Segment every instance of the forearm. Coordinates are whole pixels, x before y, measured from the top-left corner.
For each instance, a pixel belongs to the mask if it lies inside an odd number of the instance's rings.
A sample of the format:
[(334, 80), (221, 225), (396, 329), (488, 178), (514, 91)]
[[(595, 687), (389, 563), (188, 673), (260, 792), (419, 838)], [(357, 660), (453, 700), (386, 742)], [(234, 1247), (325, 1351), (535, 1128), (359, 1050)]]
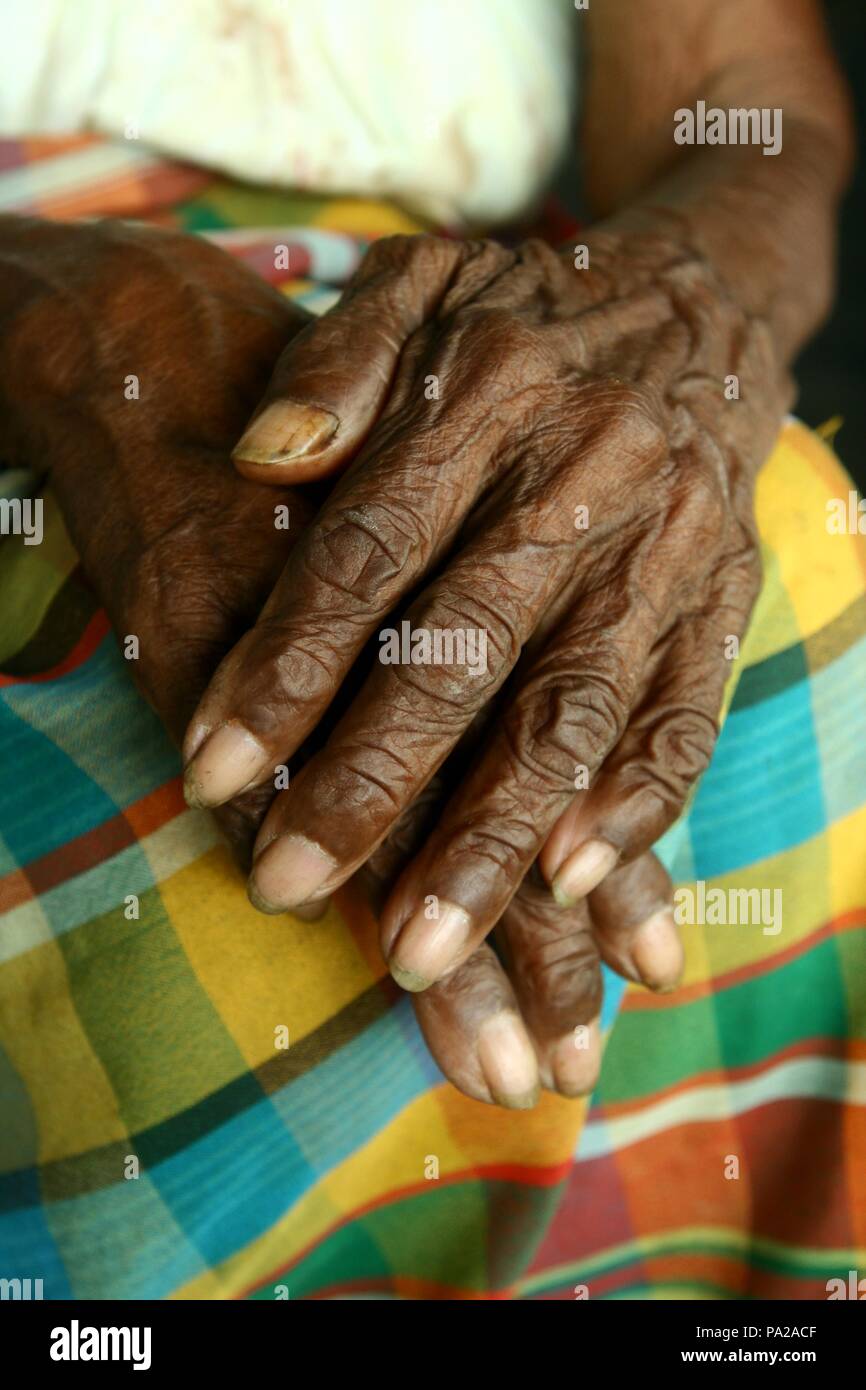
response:
[[(609, 226), (666, 232), (707, 258), (728, 290), (747, 312), (768, 320), (781, 362), (788, 362), (826, 313), (832, 297), (837, 205), (850, 171), (852, 144), (845, 86), (823, 38), (819, 16), (809, 0), (793, 0), (783, 17), (776, 0), (754, 0), (745, 8), (736, 0), (726, 7), (725, 28), (702, 0), (649, 0), (649, 7), (627, 0), (615, 7), (618, 43), (611, 45), (610, 7), (594, 6), (594, 48), (584, 118), (589, 192), (595, 208)], [(782, 109), (782, 143), (778, 155), (764, 155), (761, 145), (676, 145), (674, 136), (676, 110), (693, 109), (699, 99), (710, 107)], [(623, 41), (623, 28), (637, 23), (639, 10), (642, 38), (636, 28), (630, 43)], [(654, 27), (656, 48), (647, 56), (646, 33)]]

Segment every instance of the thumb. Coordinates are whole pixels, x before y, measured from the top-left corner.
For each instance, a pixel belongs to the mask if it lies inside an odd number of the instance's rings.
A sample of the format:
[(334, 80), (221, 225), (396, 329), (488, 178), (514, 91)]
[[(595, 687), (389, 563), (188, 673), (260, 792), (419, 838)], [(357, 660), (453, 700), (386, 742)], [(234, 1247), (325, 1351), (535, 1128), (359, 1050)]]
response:
[(406, 340), (429, 317), (445, 294), (455, 269), (466, 253), (461, 243), (428, 236), (394, 236), (374, 243), (335, 307), (301, 331), (282, 353), (263, 399), (232, 455), (236, 469), (249, 479), (274, 485), (297, 484), (333, 474), (359, 449), (382, 408)]

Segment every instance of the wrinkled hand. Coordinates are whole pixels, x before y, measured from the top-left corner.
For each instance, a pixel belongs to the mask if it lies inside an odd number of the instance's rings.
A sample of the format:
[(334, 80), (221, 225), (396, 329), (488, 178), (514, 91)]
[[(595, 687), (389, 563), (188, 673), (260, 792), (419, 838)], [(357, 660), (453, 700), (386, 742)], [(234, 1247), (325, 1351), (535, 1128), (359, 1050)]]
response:
[[(129, 667), (165, 726), (178, 741), (218, 661), (255, 619), (313, 509), (311, 497), (286, 487), (273, 492), (236, 477), (227, 451), (262, 392), (275, 359), (307, 321), (292, 305), (222, 253), (191, 238), (111, 222), (70, 227), (11, 218), (0, 224), (0, 455), (10, 462), (47, 471), (89, 578), (120, 636), (137, 635), (140, 658)], [(472, 1097), (514, 1106), (533, 1102), (539, 1081), (572, 1095), (591, 1090), (599, 1066), (600, 953), (630, 978), (639, 979), (635, 929), (667, 901), (670, 884), (650, 855), (569, 911), (561, 910), (530, 877), (499, 927), (507, 971), (487, 944), (460, 970), (413, 1002), (428, 1043), (445, 1074)], [(459, 755), (402, 816), (365, 869), (362, 882), (375, 901), (381, 901), (408, 855), (434, 822), (444, 787), (464, 772)], [(239, 858), (244, 861), (274, 792), (272, 779), (223, 804), (216, 813)], [(275, 506), (288, 505), (291, 531), (275, 528)], [(137, 377), (137, 394), (127, 395), (128, 377)]]
[(474, 760), (383, 909), (381, 943), (397, 980), (421, 991), (468, 961), (507, 907), (536, 856), (558, 902), (574, 904), (618, 869), (638, 862), (676, 817), (711, 754), (733, 643), (743, 634), (761, 579), (752, 501), (754, 475), (772, 444), (790, 394), (766, 325), (745, 316), (696, 254), (667, 240), (601, 229), (588, 237), (590, 270), (534, 241), (514, 253), (493, 244), (398, 238), (375, 246), (341, 304), (292, 343), (235, 458), (246, 476), (272, 482), (318, 476), (360, 453), (303, 536), (256, 625), (224, 661), (196, 713), (185, 741), (188, 795), (197, 804), (215, 804), (268, 776), (316, 726), (367, 644), (402, 603), (412, 631), (484, 634), (487, 666), (373, 663), (364, 685), (319, 752), (272, 805), (258, 837), (250, 896), (268, 911), (326, 896), (368, 858), (447, 758), (479, 711), (496, 699), (498, 714)]
[(118, 633), (138, 636), (141, 656), (129, 668), (174, 738), (179, 739), (202, 688), (227, 644), (253, 621), (288, 552), (287, 533), (275, 527), (275, 506), (290, 503), (291, 539), (313, 512), (310, 501), (287, 489), (268, 494), (233, 476), (226, 466), (226, 442), (239, 427), (267, 380), (275, 358), (309, 318), (222, 252), (197, 239), (134, 224), (110, 221), (69, 225), (10, 217), (0, 220), (0, 448), (3, 458), (48, 476), (83, 564)]

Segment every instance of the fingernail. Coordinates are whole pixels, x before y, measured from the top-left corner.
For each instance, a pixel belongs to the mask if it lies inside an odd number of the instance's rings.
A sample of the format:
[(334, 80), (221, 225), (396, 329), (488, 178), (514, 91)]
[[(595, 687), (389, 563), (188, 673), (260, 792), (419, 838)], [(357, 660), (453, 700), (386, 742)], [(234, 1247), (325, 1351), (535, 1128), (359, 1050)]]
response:
[(554, 1049), (551, 1063), (556, 1089), (564, 1095), (572, 1098), (589, 1094), (597, 1083), (600, 1068), (601, 1050), (600, 1020), (596, 1018), (586, 1025), (580, 1025), (559, 1040)]
[(536, 1054), (522, 1021), (512, 1012), (505, 1010), (485, 1020), (479, 1031), (478, 1052), (480, 1066), (492, 1096), (496, 1103), (512, 1109), (528, 1109), (534, 1107), (539, 1098), (540, 1086)]
[(589, 840), (568, 856), (560, 867), (552, 883), (552, 894), (561, 906), (570, 906), (593, 890), (616, 864), (620, 853), (608, 842), (600, 840)]
[(440, 900), (438, 918), (428, 920), (425, 908), (419, 908), (408, 920), (399, 933), (388, 962), (392, 975), (401, 986), (411, 992), (420, 992), (434, 982), (454, 964), (468, 938), (472, 920), (462, 908)]
[(220, 805), (246, 787), (268, 764), (268, 754), (259, 742), (243, 726), (229, 723), (215, 730), (206, 740), (186, 769), (184, 777), (184, 793), (187, 803), (195, 808)]
[(268, 912), (279, 912), (307, 902), (337, 870), (338, 866), (335, 860), (319, 846), (298, 835), (289, 834), (276, 837), (254, 863), (248, 890), (250, 898), (259, 909)]
[(286, 909), (267, 900), (259, 893), (252, 879), (248, 879), (247, 884), (247, 893), (248, 899), (254, 908), (260, 912), (272, 915), (285, 913)]
[(233, 451), (233, 457), (256, 463), (271, 465), (284, 464), (317, 451), (324, 447), (337, 431), (339, 424), (338, 418), (329, 411), (289, 401), (276, 401), (269, 405), (248, 428)]
[(631, 953), (638, 975), (649, 988), (663, 992), (671, 990), (678, 984), (684, 967), (684, 951), (670, 908), (665, 908), (654, 914), (637, 928), (632, 939)]

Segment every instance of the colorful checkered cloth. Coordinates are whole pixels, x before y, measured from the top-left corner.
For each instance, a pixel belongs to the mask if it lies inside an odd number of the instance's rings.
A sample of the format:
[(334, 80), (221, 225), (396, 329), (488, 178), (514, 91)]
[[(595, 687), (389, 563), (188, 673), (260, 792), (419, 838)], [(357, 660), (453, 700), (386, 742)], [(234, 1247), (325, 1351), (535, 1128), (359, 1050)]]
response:
[[(601, 1081), (590, 1107), (546, 1094), (535, 1112), (511, 1114), (467, 1100), (441, 1079), (418, 1032), (409, 1002), (386, 977), (369, 912), (349, 890), (318, 924), (256, 914), (208, 815), (184, 807), (176, 751), (134, 690), (118, 648), (85, 582), (49, 493), (41, 546), (6, 537), (0, 551), (0, 1277), (42, 1279), (46, 1298), (557, 1297), (703, 1297), (824, 1298), (827, 1279), (866, 1265), (866, 540), (827, 531), (827, 500), (847, 497), (852, 485), (829, 450), (801, 424), (789, 423), (760, 476), (756, 500), (767, 578), (738, 666), (726, 725), (688, 814), (661, 847), (678, 884), (783, 890), (783, 927), (687, 925), (685, 984), (665, 999), (630, 986), (609, 1038)], [(8, 146), (0, 152), (0, 206), (48, 212), (148, 212), (212, 235), (255, 264), (272, 266), (275, 241), (292, 247), (290, 291), (317, 307), (330, 301), (371, 237), (413, 227), (400, 212), (354, 199), (326, 202), (240, 188), (152, 160), (136, 153), (78, 141), (69, 148)], [(81, 151), (112, 177), (89, 189)], [(26, 477), (5, 474), (6, 491), (27, 489)], [(184, 178), (198, 191), (175, 205)]]

